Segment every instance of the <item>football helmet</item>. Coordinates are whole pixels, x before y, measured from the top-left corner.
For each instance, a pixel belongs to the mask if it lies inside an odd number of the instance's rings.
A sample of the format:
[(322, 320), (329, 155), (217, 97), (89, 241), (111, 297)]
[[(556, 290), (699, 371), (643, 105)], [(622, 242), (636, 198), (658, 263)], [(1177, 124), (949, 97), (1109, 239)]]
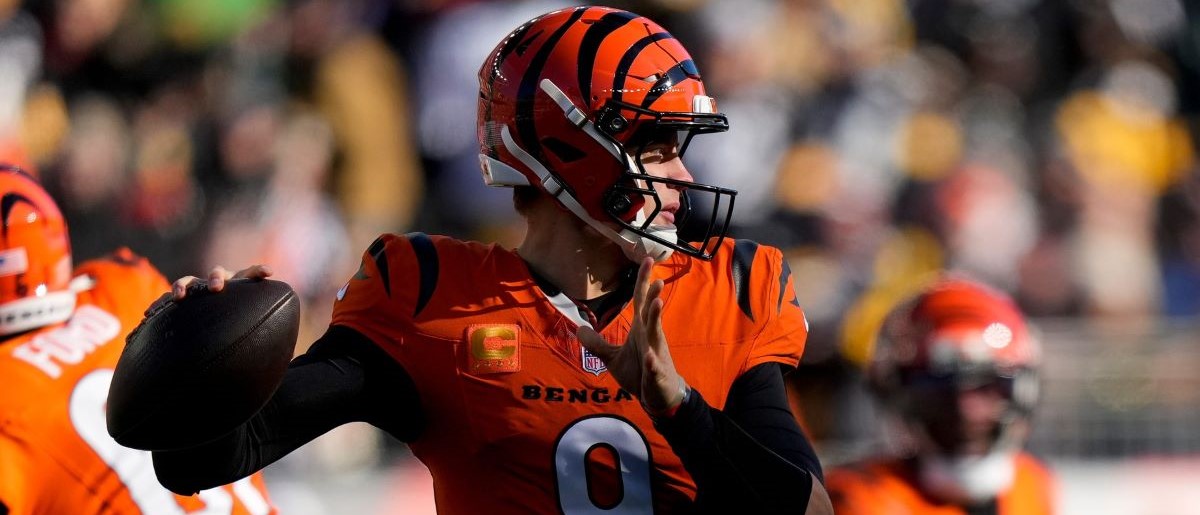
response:
[(0, 218), (3, 224), (0, 228), (0, 330), (0, 336), (13, 334), (63, 321), (70, 317), (75, 305), (76, 295), (71, 289), (72, 260), (68, 233), (64, 219), (55, 202), (34, 178), (15, 166), (0, 164)]
[[(557, 200), (562, 206), (620, 246), (630, 260), (650, 256), (660, 261), (676, 250), (708, 260), (725, 236), (736, 192), (727, 188), (650, 175), (640, 159), (647, 145), (667, 142), (681, 155), (696, 134), (726, 131), (727, 117), (717, 112), (715, 100), (707, 95), (700, 74), (686, 49), (657, 23), (633, 13), (605, 7), (577, 7), (544, 14), (520, 26), (499, 43), (480, 68), (477, 131), (484, 182), (492, 186), (535, 186)], [(651, 223), (665, 207), (654, 186), (681, 190), (681, 203), (688, 203), (688, 195), (708, 195), (708, 199), (690, 199), (697, 205), (711, 206), (707, 220), (700, 220), (704, 237), (697, 243), (679, 242), (674, 225), (664, 226)], [(690, 207), (684, 204), (679, 211), (686, 214)]]
[(1040, 348), (1020, 312), (1007, 295), (962, 276), (943, 276), (891, 312), (880, 330), (868, 373), (869, 383), (889, 407), (897, 412), (915, 437), (920, 479), (927, 491), (948, 499), (984, 500), (998, 494), (1012, 483), (1015, 454), (1024, 442), (1027, 429), (1026, 422), (1037, 401)]

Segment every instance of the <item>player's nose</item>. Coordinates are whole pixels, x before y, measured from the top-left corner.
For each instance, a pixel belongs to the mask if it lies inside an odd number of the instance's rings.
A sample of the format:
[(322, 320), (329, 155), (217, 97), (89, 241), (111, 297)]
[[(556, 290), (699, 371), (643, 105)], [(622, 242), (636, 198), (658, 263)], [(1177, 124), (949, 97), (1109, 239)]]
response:
[(694, 182), (694, 178), (683, 162), (679, 156), (663, 163), (666, 172), (664, 176), (671, 179), (688, 182)]

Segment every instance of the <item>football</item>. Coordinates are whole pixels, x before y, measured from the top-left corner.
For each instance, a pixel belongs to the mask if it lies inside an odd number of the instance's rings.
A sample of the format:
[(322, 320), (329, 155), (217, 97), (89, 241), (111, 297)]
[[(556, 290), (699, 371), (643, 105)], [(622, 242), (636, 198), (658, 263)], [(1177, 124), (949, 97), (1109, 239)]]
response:
[(271, 280), (236, 279), (227, 281), (223, 291), (215, 293), (203, 288), (190, 289), (186, 298), (156, 303), (135, 330), (130, 333), (117, 365), (108, 395), (107, 425), (110, 435), (123, 446), (145, 450), (174, 450), (202, 444), (222, 436), (252, 417), (269, 399), (281, 382), (293, 354), (299, 328), (299, 298), (287, 283)]

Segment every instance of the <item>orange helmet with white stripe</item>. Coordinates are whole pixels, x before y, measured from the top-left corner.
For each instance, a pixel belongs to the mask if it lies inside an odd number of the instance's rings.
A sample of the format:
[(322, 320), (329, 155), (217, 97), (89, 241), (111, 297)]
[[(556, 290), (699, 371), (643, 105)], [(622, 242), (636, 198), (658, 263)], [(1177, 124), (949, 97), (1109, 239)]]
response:
[[(517, 28), (492, 51), (480, 70), (478, 125), (480, 159), (485, 181), (492, 186), (537, 186), (602, 234), (617, 242), (633, 260), (648, 255), (660, 260), (676, 250), (708, 260), (724, 236), (736, 192), (727, 188), (649, 175), (641, 161), (642, 150), (651, 143), (669, 142), (682, 155), (695, 134), (726, 131), (727, 117), (717, 112), (715, 101), (707, 95), (697, 67), (684, 46), (657, 23), (633, 13), (605, 7), (577, 7), (544, 14)], [(699, 243), (679, 242), (674, 226), (656, 226), (652, 222), (664, 206), (654, 191), (654, 184), (681, 190), (706, 208), (698, 226), (704, 234)]]
[(17, 167), (0, 164), (0, 302), (0, 337), (63, 321), (70, 317), (75, 304), (75, 295), (69, 288), (72, 271), (71, 249), (65, 221), (55, 202), (35, 179)]
[(912, 376), (924, 374), (945, 375), (984, 369), (1004, 375), (1011, 375), (1022, 369), (1036, 369), (1040, 354), (1040, 349), (1017, 306), (1006, 294), (964, 277), (948, 276), (940, 279), (892, 312), (882, 328), (871, 366), (879, 386), (887, 388), (890, 380), (906, 385)]

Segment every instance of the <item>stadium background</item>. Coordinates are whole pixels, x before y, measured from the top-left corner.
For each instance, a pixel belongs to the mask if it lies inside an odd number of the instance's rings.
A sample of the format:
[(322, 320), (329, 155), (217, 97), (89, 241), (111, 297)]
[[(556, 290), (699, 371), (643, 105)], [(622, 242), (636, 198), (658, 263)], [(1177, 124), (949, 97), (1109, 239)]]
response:
[[(967, 270), (1012, 293), (1039, 325), (1045, 348), (1043, 402), (1031, 447), (1060, 473), (1063, 513), (1184, 514), (1200, 511), (1200, 248), (1200, 116), (1200, 7), (1183, 0), (650, 0), (607, 3), (659, 19), (691, 49), (732, 130), (693, 146), (687, 162), (697, 179), (739, 189), (734, 234), (785, 248), (813, 332), (802, 370), (794, 378), (796, 404), (828, 467), (888, 446), (886, 426), (860, 384), (859, 365), (870, 355), (870, 336), (883, 312), (928, 272), (944, 266)], [(66, 211), (78, 261), (127, 245), (152, 259), (171, 279), (221, 263), (232, 268), (265, 261), (305, 299), (305, 343), (323, 331), (334, 292), (352, 272), (359, 254), (379, 232), (416, 230), (514, 244), (520, 233), (507, 191), (486, 189), (478, 177), (474, 128), (477, 66), (505, 32), (533, 15), (565, 4), (553, 1), (377, 0), (0, 0), (0, 157), (35, 168)], [(268, 469), (276, 501), (288, 513), (419, 513), (429, 506), (429, 479), (403, 448), (365, 426), (343, 427)]]

